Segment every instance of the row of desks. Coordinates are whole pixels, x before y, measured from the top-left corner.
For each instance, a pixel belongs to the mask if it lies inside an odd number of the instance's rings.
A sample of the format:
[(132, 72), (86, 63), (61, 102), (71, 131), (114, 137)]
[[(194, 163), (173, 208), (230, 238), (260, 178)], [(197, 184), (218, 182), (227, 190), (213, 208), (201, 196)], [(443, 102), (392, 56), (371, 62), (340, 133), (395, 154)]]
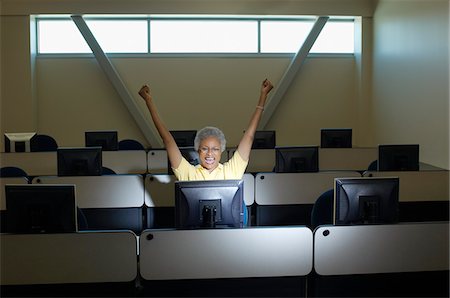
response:
[[(168, 163), (166, 150), (160, 150), (151, 150), (147, 152), (142, 150), (122, 151), (105, 151), (102, 153), (103, 157), (103, 166), (110, 168), (119, 174), (168, 173)], [(319, 148), (319, 170), (324, 171), (336, 170), (359, 171), (366, 170), (371, 162), (377, 159), (377, 148), (340, 148), (336, 149), (324, 148)], [(57, 171), (56, 152), (29, 152), (25, 153), (0, 153), (0, 163), (2, 167), (9, 166), (14, 166), (24, 169), (29, 176), (46, 175), (56, 175)], [(247, 171), (252, 173), (259, 172), (272, 172), (275, 166), (275, 149), (254, 149), (252, 151)], [(226, 161), (234, 153), (235, 149), (228, 149), (222, 156), (222, 162)], [(431, 170), (437, 168), (427, 165), (422, 165), (422, 170)]]
[[(76, 184), (77, 203), (80, 208), (121, 208), (140, 207), (144, 205), (148, 207), (169, 207), (174, 206), (175, 198), (174, 187), (175, 179), (173, 175), (162, 174), (146, 175), (128, 175), (82, 176), (74, 177), (43, 176), (33, 177), (32, 184)], [(247, 206), (254, 204), (264, 205), (314, 204), (315, 200), (324, 192), (333, 188), (334, 179), (342, 177), (361, 177), (360, 173), (351, 171), (329, 171), (331, 172), (307, 173), (259, 173), (255, 176), (249, 173), (244, 174), (244, 200)], [(401, 202), (428, 201), (449, 201), (449, 171), (422, 171), (406, 172), (367, 172), (367, 176), (383, 177), (394, 176), (400, 178), (400, 187), (399, 194)], [(21, 184), (28, 183), (27, 179), (19, 178), (2, 178), (0, 182), (0, 210), (5, 210), (4, 184)]]
[(314, 270), (319, 275), (342, 275), (405, 272), (441, 271), (449, 269), (449, 222), (415, 223), (391, 225), (351, 226), (320, 226), (313, 232), (307, 227), (276, 227), (212, 230), (147, 230), (139, 237), (128, 231), (101, 231), (66, 234), (51, 234), (31, 235), (1, 234), (1, 285), (112, 282), (127, 282), (136, 279), (138, 272), (144, 280), (161, 280), (295, 276), (306, 276)]

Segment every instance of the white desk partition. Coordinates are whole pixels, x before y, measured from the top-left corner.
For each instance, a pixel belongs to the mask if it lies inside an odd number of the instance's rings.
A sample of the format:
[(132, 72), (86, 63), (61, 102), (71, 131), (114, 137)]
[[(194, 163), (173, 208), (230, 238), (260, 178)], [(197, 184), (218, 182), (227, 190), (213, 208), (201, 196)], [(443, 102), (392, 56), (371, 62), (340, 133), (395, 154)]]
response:
[(371, 171), (364, 174), (367, 177), (399, 177), (399, 200), (404, 202), (411, 201), (447, 201), (450, 199), (449, 192), (449, 171), (442, 170), (440, 171), (403, 171), (395, 172), (389, 171), (383, 172)]
[(322, 171), (328, 171), (343, 170), (347, 171), (356, 170), (354, 171), (362, 170), (366, 170), (371, 162), (378, 159), (378, 147), (370, 148), (361, 148), (355, 147), (353, 148), (319, 148), (319, 169)]
[(296, 204), (313, 204), (322, 193), (334, 187), (334, 179), (340, 177), (361, 177), (360, 173), (352, 171), (339, 171), (333, 172), (304, 173), (258, 173), (255, 178), (255, 202), (260, 205), (273, 205)]
[(449, 269), (449, 222), (432, 222), (428, 223), (383, 225), (339, 226), (322, 226), (314, 231), (314, 268), (319, 275), (338, 275), (406, 272), (437, 271)]
[[(263, 172), (270, 172), (274, 170), (275, 164), (275, 149), (252, 149), (251, 152), (249, 162), (247, 167), (246, 172), (252, 173)], [(227, 154), (231, 157), (234, 153), (236, 149), (229, 149)]]
[(194, 230), (145, 230), (140, 237), (140, 272), (142, 277), (147, 280), (207, 279), (212, 278), (234, 278), (257, 277), (286, 276), (304, 276), (310, 273), (312, 269), (312, 231), (305, 227), (265, 228)]
[(103, 166), (107, 167), (113, 170), (118, 174), (143, 174), (147, 173), (147, 152), (143, 150), (122, 150), (118, 151), (102, 151), (102, 162)]
[[(174, 185), (176, 180), (175, 176), (171, 175), (163, 174), (148, 174), (145, 179), (145, 205), (149, 207), (171, 207), (175, 205), (175, 198)], [(248, 173), (243, 175), (244, 185), (244, 201), (247, 206), (253, 205), (254, 201), (254, 176)]]
[(168, 172), (168, 162), (167, 151), (164, 149), (152, 149), (147, 152), (147, 163), (148, 172), (152, 174), (156, 174), (160, 173), (167, 174)]
[(11, 166), (19, 167), (25, 171), (29, 176), (46, 175), (57, 175), (57, 156), (56, 151), (53, 152), (29, 152), (7, 153), (0, 153), (0, 163), (2, 167)]
[(32, 183), (49, 184), (76, 184), (76, 198), (78, 207), (83, 208), (119, 208), (142, 207), (144, 203), (144, 178), (140, 175), (107, 175), (103, 176), (71, 176), (67, 177), (49, 176), (39, 176), (34, 178)]
[(1, 178), (0, 179), (0, 210), (6, 210), (6, 206), (5, 189), (5, 185), (14, 184), (28, 184), (28, 179), (24, 177), (3, 177)]
[(50, 284), (117, 282), (131, 282), (137, 277), (137, 242), (135, 234), (127, 231), (113, 232), (87, 232), (56, 234), (1, 234), (1, 272), (0, 279), (2, 285)]

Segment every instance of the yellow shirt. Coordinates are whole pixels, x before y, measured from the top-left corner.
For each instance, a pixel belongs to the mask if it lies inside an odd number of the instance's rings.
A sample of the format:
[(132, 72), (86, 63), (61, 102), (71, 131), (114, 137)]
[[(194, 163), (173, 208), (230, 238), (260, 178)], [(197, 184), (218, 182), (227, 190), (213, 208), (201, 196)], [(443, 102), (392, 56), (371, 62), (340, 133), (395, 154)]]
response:
[(173, 169), (174, 174), (179, 181), (207, 180), (216, 180), (233, 179), (238, 180), (242, 179), (249, 161), (242, 160), (243, 159), (236, 150), (232, 158), (226, 162), (217, 166), (211, 173), (200, 165), (194, 166), (192, 165), (183, 157), (181, 162), (177, 169)]

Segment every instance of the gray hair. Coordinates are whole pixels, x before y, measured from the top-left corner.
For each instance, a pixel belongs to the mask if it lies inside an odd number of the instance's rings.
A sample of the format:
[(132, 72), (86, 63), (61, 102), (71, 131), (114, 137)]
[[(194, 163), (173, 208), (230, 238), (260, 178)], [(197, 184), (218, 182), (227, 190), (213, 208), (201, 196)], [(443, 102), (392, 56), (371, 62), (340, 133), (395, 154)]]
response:
[(209, 137), (214, 137), (218, 139), (221, 145), (221, 152), (225, 151), (226, 147), (226, 141), (225, 137), (223, 133), (220, 129), (211, 126), (207, 126), (198, 131), (195, 137), (194, 142), (194, 147), (197, 152), (199, 150), (200, 142), (205, 139)]

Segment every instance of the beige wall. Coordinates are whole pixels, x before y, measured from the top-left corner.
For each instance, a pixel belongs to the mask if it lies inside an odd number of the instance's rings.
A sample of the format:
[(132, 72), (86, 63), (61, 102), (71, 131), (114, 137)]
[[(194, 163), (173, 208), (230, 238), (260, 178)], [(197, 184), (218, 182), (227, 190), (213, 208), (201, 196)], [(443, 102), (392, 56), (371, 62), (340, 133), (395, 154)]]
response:
[(416, 143), (420, 144), (421, 161), (449, 169), (449, 2), (445, 0), (409, 0), (407, 1), (380, 1), (376, 9), (374, 20), (374, 59), (373, 86), (374, 94), (372, 104), (375, 122), (375, 135), (377, 143)]
[[(277, 130), (277, 145), (293, 145), (318, 144), (320, 127), (353, 127), (355, 146), (373, 146), (386, 142), (413, 142), (421, 144), (422, 160), (437, 166), (448, 168), (448, 71), (448, 47), (443, 46), (448, 43), (448, 3), (443, 0), (427, 0), (380, 1), (372, 20), (372, 1), (299, 0), (255, 1), (211, 1), (138, 1), (100, 1), (0, 0), (3, 5), (1, 21), (2, 131), (34, 130), (55, 136), (60, 146), (82, 146), (84, 130), (113, 129), (119, 130), (119, 138), (133, 138), (149, 145), (94, 58), (64, 58), (56, 59), (38, 58), (34, 70), (30, 56), (29, 13), (53, 13), (94, 12), (129, 13), (170, 12), (177, 13), (198, 11), (216, 13), (221, 9), (221, 13), (276, 13), (364, 15), (362, 33), (366, 39), (361, 49), (363, 55), (358, 54), (353, 58), (308, 58), (266, 128)], [(221, 127), (227, 135), (229, 147), (236, 145), (255, 106), (261, 80), (267, 77), (277, 84), (290, 62), (289, 58), (193, 58), (154, 57), (150, 58), (115, 58), (111, 60), (134, 99), (145, 110), (136, 90), (144, 83), (150, 84), (161, 115), (171, 129), (197, 129), (205, 125), (215, 125)], [(410, 121), (400, 104), (408, 99), (414, 121)], [(375, 35), (372, 46), (372, 22)], [(431, 56), (422, 54), (431, 51)], [(3, 138), (0, 145), (3, 150)]]

